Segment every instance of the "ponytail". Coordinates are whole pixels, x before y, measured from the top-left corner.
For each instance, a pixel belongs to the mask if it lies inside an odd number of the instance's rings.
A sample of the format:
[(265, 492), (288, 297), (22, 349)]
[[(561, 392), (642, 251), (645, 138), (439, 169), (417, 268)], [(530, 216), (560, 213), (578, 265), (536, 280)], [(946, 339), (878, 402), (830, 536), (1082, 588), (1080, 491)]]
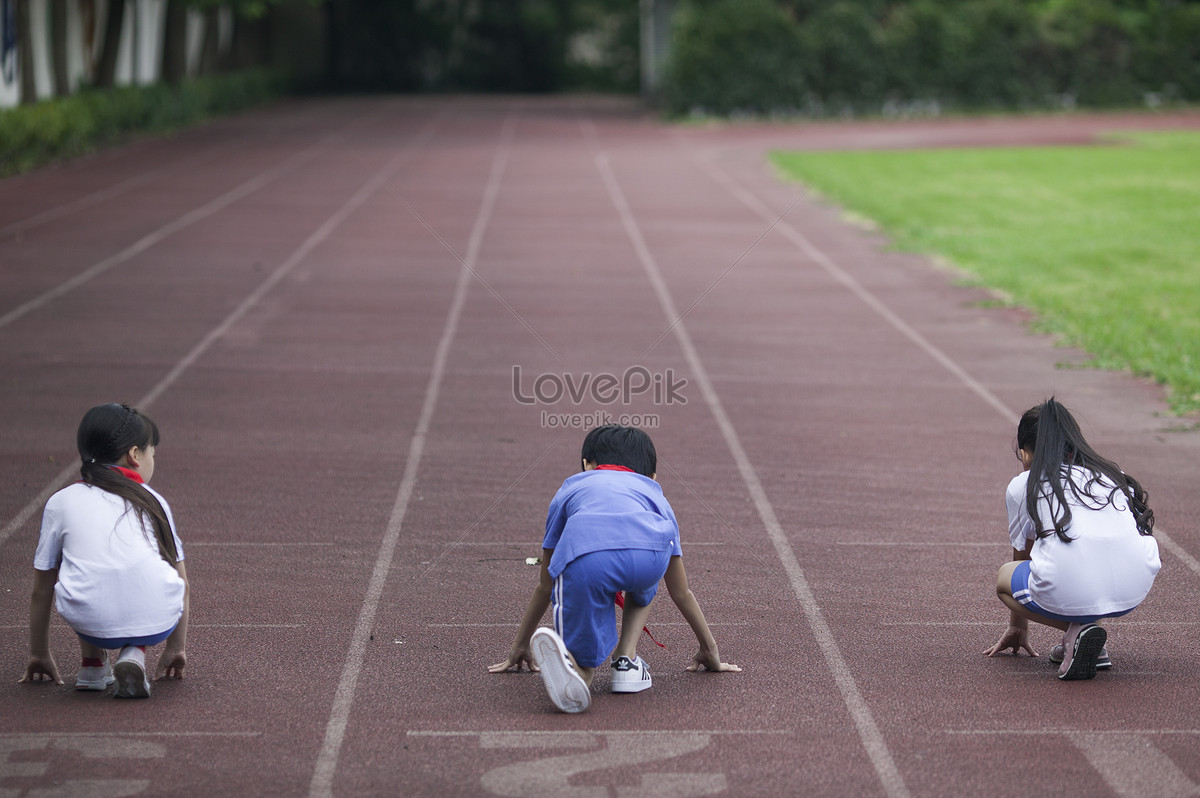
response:
[(172, 565), (178, 562), (178, 554), (171, 525), (160, 502), (147, 488), (110, 467), (119, 461), (133, 447), (144, 449), (159, 444), (158, 426), (149, 417), (126, 405), (111, 403), (91, 408), (81, 421), (77, 436), (77, 445), (82, 461), (80, 475), (83, 482), (122, 498), (136, 515), (143, 528), (151, 529), (161, 557)]
[[(1112, 504), (1118, 491), (1125, 499), (1141, 535), (1153, 534), (1154, 515), (1148, 504), (1148, 494), (1134, 478), (1122, 472), (1115, 462), (1102, 457), (1086, 442), (1076, 421), (1067, 409), (1052, 397), (1039, 405), (1025, 412), (1018, 426), (1017, 447), (1033, 452), (1025, 499), (1027, 511), (1036, 524), (1038, 538), (1054, 534), (1066, 543), (1073, 539), (1067, 533), (1073, 516), (1065, 494), (1068, 488), (1078, 502), (1096, 509)], [(1067, 468), (1076, 465), (1090, 474), (1083, 485), (1077, 485)], [(1038, 512), (1039, 501), (1045, 499), (1050, 505), (1050, 526), (1046, 527)], [(1096, 493), (1097, 484), (1102, 478), (1114, 486), (1105, 493), (1103, 484)]]

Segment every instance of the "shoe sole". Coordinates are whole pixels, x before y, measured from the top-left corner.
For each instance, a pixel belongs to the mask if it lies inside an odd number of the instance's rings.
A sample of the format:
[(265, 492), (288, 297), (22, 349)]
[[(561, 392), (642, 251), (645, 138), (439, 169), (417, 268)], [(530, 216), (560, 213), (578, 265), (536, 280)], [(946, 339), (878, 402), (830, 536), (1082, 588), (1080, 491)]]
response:
[(1097, 670), (1097, 662), (1099, 653), (1106, 643), (1107, 633), (1101, 626), (1090, 626), (1080, 631), (1075, 643), (1075, 653), (1065, 672), (1060, 672), (1058, 678), (1062, 680), (1085, 680), (1094, 678)]
[(570, 666), (557, 635), (534, 633), (531, 639), (531, 650), (550, 699), (560, 711), (572, 714), (580, 713), (588, 709), (590, 702), (590, 691), (584, 679)]
[[(1096, 671), (1108, 670), (1112, 668), (1112, 663), (1110, 658), (1098, 658), (1096, 665)], [(1050, 658), (1049, 662), (1055, 667), (1061, 666), (1062, 659), (1056, 659)]]
[(74, 688), (79, 691), (103, 691), (116, 682), (115, 676), (107, 676), (101, 681), (87, 682), (77, 681)]
[(612, 692), (617, 693), (637, 693), (649, 689), (652, 685), (652, 681), (640, 679), (636, 681), (623, 683), (614, 680), (612, 684)]
[(114, 698), (150, 698), (150, 688), (145, 676), (145, 670), (132, 662), (118, 662), (114, 667), (113, 672), (117, 687), (114, 693)]

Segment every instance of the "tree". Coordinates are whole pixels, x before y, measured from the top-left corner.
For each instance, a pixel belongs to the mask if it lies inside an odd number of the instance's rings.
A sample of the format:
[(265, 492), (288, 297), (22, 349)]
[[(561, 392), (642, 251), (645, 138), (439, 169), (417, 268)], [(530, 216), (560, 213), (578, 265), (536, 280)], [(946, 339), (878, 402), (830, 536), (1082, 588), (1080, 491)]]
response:
[(37, 102), (36, 82), (34, 69), (33, 46), (31, 20), (30, 0), (16, 0), (16, 19), (19, 81), (19, 102), (23, 105), (30, 105)]
[(94, 82), (97, 87), (107, 89), (114, 85), (117, 59), (120, 47), (123, 28), (126, 0), (107, 0), (106, 7), (104, 35), (98, 60)]

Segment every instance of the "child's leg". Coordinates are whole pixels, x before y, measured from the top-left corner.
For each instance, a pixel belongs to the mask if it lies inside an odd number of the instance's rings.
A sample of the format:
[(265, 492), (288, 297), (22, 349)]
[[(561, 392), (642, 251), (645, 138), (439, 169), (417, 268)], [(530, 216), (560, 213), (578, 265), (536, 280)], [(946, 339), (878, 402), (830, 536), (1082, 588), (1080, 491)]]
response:
[(94, 645), (80, 638), (79, 638), (82, 660), (86, 662), (90, 660), (100, 660), (102, 664), (108, 654), (104, 649)]
[(1069, 626), (1068, 622), (1043, 616), (1029, 609), (1016, 598), (1014, 597), (1012, 584), (1014, 572), (1026, 561), (1012, 561), (1003, 565), (998, 571), (996, 590), (999, 598), (1017, 617), (1053, 627), (1065, 632)]
[(643, 606), (638, 606), (627, 600), (623, 609), (621, 631), (617, 646), (612, 655), (613, 659), (624, 656), (633, 661), (636, 657), (636, 646), (650, 613), (650, 603)]

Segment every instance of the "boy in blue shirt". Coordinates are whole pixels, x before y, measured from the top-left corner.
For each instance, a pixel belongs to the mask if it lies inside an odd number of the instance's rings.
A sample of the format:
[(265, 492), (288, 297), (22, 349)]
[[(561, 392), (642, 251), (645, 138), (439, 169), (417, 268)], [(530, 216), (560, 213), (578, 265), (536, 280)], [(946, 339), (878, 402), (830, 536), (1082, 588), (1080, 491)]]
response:
[[(643, 430), (613, 424), (595, 428), (586, 435), (581, 453), (583, 471), (566, 479), (551, 502), (547, 518), (539, 582), (529, 602), (507, 659), (488, 668), (493, 674), (527, 666), (540, 672), (552, 702), (563, 712), (580, 713), (590, 706), (590, 687), (596, 669), (611, 654), (613, 692), (639, 692), (652, 686), (647, 665), (636, 654), (636, 645), (661, 579), (665, 579), (669, 594), (697, 636), (700, 648), (687, 670), (740, 671), (737, 666), (722, 662), (714, 639), (698, 603), (687, 584), (675, 515), (655, 479), (657, 460), (653, 442)], [(625, 594), (621, 633), (617, 638), (614, 597), (622, 590)], [(549, 605), (553, 605), (554, 629), (536, 627)]]

